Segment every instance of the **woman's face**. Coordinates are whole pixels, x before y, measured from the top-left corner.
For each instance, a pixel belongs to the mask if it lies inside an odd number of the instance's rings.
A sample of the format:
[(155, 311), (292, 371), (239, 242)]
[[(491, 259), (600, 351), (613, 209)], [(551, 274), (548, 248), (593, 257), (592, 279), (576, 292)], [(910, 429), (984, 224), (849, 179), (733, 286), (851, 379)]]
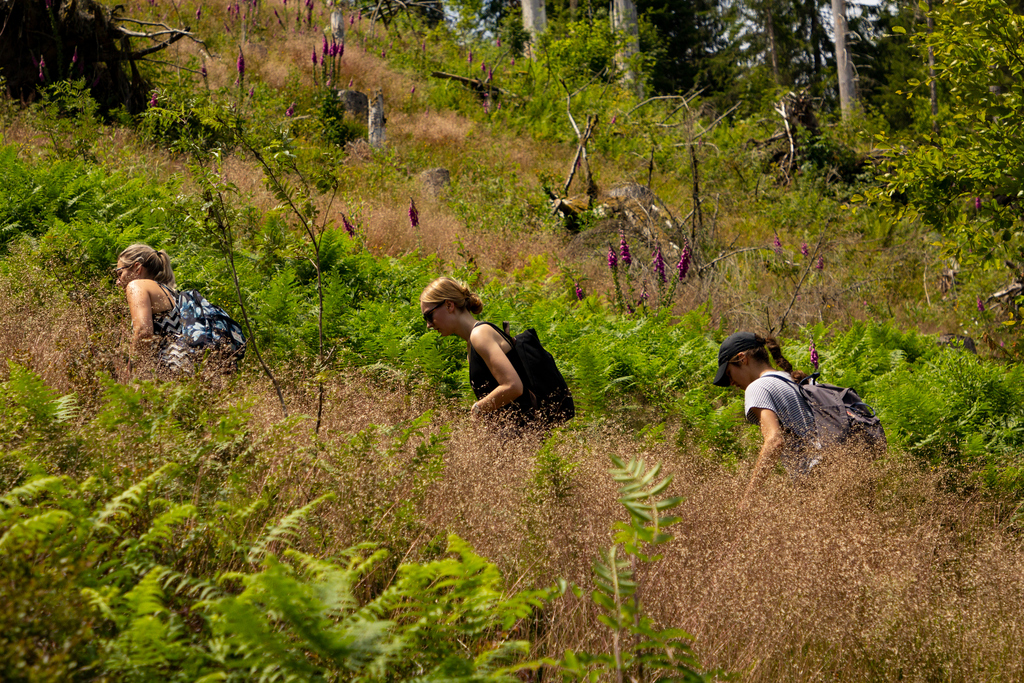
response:
[(455, 308), (451, 301), (444, 301), (442, 302), (421, 302), (421, 311), (427, 324), (427, 328), (435, 330), (444, 337), (452, 333), (451, 325), (454, 317), (450, 309)]
[(731, 384), (745, 391), (748, 386), (759, 376), (759, 372), (754, 368), (747, 351), (739, 353), (729, 364), (726, 371)]
[(145, 268), (139, 262), (129, 262), (119, 259), (114, 270), (115, 274), (115, 284), (124, 290), (131, 281), (144, 277)]

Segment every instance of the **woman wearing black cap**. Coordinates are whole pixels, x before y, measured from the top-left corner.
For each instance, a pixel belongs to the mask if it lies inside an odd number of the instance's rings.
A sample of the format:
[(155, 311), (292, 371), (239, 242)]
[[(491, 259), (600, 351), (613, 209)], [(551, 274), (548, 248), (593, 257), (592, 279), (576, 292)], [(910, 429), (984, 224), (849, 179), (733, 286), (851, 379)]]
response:
[[(760, 425), (764, 441), (759, 453), (752, 478), (741, 506), (746, 507), (753, 492), (770, 473), (780, 460), (791, 475), (806, 474), (819, 462), (815, 440), (814, 418), (795, 383), (807, 375), (795, 370), (783, 356), (780, 345), (774, 338), (747, 332), (738, 332), (727, 338), (720, 347), (718, 371), (714, 380), (715, 385), (724, 387), (736, 386), (744, 391), (744, 412), (748, 421)], [(784, 371), (775, 370), (770, 359), (775, 360)]]

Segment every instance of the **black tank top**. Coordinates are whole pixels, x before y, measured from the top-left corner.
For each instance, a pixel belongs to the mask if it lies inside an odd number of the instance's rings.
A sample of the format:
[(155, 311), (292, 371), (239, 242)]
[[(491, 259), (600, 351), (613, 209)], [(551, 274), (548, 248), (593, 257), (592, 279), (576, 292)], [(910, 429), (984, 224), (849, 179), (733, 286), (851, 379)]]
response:
[[(470, 383), (478, 400), (486, 396), (496, 389), (499, 385), (483, 358), (476, 351), (473, 345), (469, 342), (469, 373)], [(519, 355), (513, 348), (505, 354), (508, 359), (524, 384), (524, 393), (519, 398), (496, 411), (499, 415), (512, 417), (523, 422), (531, 410), (531, 403), (524, 379), (526, 375)], [(512, 341), (498, 326), (480, 320), (474, 327), (481, 325), (488, 325), (495, 328), (503, 338), (512, 345)]]

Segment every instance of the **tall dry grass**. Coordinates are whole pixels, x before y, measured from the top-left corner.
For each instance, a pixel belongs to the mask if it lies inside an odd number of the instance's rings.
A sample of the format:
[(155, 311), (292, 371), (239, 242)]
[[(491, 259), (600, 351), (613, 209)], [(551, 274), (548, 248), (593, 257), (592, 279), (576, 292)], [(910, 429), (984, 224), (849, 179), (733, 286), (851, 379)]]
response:
[[(640, 594), (649, 614), (662, 626), (679, 625), (694, 635), (696, 651), (705, 665), (735, 672), (746, 681), (893, 680), (1021, 680), (1024, 676), (1024, 549), (1017, 534), (1000, 526), (992, 503), (949, 493), (943, 473), (923, 471), (898, 453), (875, 463), (850, 453), (839, 453), (816, 478), (801, 483), (774, 476), (747, 510), (737, 505), (750, 476), (749, 462), (731, 473), (688, 448), (638, 438), (620, 424), (579, 420), (549, 444), (547, 452), (576, 467), (558, 487), (538, 469), (545, 434), (513, 435), (469, 418), (460, 403), (438, 402), (428, 387), (410, 386), (404, 379), (348, 369), (328, 383), (320, 445), (312, 438), (312, 418), (285, 423), (269, 383), (255, 375), (243, 375), (226, 391), (212, 390), (207, 399), (226, 406), (246, 403), (251, 416), (246, 461), (238, 463), (251, 496), (273, 492), (270, 520), (330, 490), (339, 497), (317, 514), (310, 549), (327, 556), (369, 537), (394, 550), (395, 558), (359, 589), (373, 591), (389, 583), (396, 562), (432, 556), (445, 532), (456, 532), (504, 570), (509, 588), (551, 585), (560, 576), (589, 590), (593, 560), (611, 543), (613, 522), (627, 519), (609, 474), (609, 454), (661, 463), (675, 479), (671, 492), (685, 497), (674, 540), (663, 548), (664, 559), (639, 570)], [(125, 332), (117, 302), (92, 304), (61, 290), (22, 289), (5, 280), (0, 296), (0, 357), (30, 365), (61, 393), (89, 389), (88, 373), (116, 360)], [(591, 602), (570, 597), (553, 602), (522, 634), (535, 639), (535, 654), (557, 656), (566, 649), (604, 651), (610, 639)], [(385, 457), (381, 448), (364, 452), (347, 445), (362, 430), (400, 425), (431, 408), (435, 413), (426, 434), (446, 435), (436, 480), (417, 461), (417, 438)], [(304, 367), (280, 368), (292, 414), (315, 414), (315, 385)], [(138, 468), (142, 461), (127, 453), (117, 467)]]

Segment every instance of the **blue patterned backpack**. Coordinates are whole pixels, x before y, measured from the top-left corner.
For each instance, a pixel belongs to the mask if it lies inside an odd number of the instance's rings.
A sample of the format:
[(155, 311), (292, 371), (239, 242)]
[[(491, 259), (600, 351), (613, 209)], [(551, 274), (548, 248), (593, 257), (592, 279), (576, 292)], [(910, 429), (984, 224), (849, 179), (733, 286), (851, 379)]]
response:
[(161, 358), (169, 367), (190, 371), (193, 360), (203, 351), (211, 350), (220, 353), (220, 359), (235, 364), (244, 357), (246, 341), (242, 328), (221, 308), (212, 304), (196, 289), (178, 292), (161, 285), (175, 305), (172, 311), (166, 314), (162, 327), (174, 331), (173, 336), (167, 340), (160, 353)]

